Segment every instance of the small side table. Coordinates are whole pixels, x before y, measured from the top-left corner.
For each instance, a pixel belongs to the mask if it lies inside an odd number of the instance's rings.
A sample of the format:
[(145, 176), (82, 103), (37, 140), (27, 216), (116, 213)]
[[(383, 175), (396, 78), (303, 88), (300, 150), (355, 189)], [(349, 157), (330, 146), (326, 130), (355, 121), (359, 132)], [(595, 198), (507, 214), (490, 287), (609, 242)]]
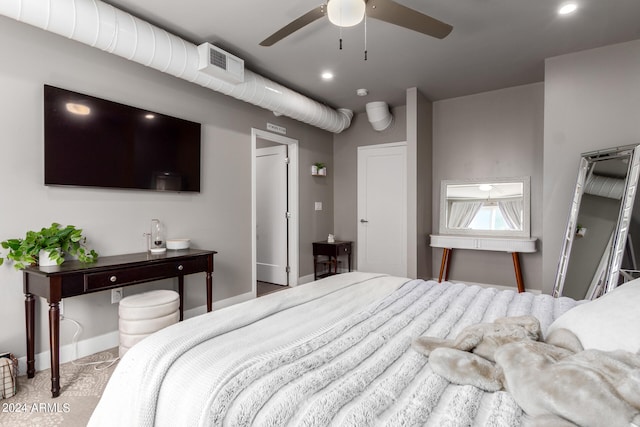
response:
[[(325, 241), (320, 242), (313, 242), (314, 272), (314, 280), (336, 274), (338, 274), (338, 257), (345, 255), (348, 259), (348, 271), (351, 271), (351, 267), (352, 241), (336, 241), (332, 243)], [(328, 263), (328, 272), (323, 274), (318, 275), (318, 263)], [(329, 257), (328, 261), (319, 261), (317, 256), (325, 256)], [(333, 272), (331, 269), (333, 266)]]

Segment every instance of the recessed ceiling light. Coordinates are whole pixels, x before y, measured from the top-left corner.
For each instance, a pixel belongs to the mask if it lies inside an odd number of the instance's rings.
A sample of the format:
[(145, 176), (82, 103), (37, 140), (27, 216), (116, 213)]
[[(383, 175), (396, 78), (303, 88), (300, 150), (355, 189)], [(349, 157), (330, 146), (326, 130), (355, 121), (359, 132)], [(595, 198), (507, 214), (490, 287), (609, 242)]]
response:
[(333, 79), (334, 76), (332, 72), (326, 71), (322, 73), (321, 76), (323, 80), (329, 80)]
[(567, 3), (563, 5), (558, 9), (558, 14), (561, 15), (565, 15), (570, 14), (576, 11), (577, 9), (577, 4), (575, 3)]

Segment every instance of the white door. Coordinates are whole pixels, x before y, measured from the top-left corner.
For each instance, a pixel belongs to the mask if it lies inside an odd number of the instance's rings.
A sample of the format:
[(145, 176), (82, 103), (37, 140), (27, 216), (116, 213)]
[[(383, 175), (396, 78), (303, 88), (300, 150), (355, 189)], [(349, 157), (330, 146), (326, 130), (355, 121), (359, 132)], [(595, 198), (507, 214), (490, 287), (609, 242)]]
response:
[(357, 247), (358, 271), (385, 273), (406, 278), (407, 272), (407, 151), (405, 143), (358, 147), (358, 186), (357, 201), (358, 219)]
[(288, 259), (287, 212), (287, 146), (280, 144), (276, 146), (256, 149), (256, 246), (257, 280), (282, 285), (288, 285), (287, 263)]

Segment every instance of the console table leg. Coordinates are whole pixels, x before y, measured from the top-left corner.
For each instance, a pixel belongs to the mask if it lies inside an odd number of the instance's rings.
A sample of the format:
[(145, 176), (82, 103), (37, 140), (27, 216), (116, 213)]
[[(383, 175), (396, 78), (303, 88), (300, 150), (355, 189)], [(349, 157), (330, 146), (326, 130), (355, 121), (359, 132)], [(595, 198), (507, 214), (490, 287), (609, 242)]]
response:
[(207, 312), (211, 312), (212, 310), (212, 272), (208, 271), (206, 274), (207, 299)]
[(314, 260), (314, 280), (317, 280), (317, 255), (315, 255), (313, 256)]
[(441, 262), (441, 266), (439, 276), (438, 282), (442, 282), (443, 276), (445, 281), (447, 281), (449, 276), (450, 263), (452, 251), (452, 249), (448, 248), (443, 248), (443, 254)]
[(184, 276), (178, 276), (179, 299), (179, 320), (181, 321), (183, 320), (184, 310)]
[(35, 374), (35, 297), (29, 293), (25, 295), (25, 312), (27, 348), (27, 374), (28, 378), (33, 378)]
[(439, 284), (442, 280), (446, 266), (448, 249), (447, 248), (443, 248), (443, 253), (441, 263), (440, 271), (438, 280)]
[(513, 252), (512, 255), (513, 262), (517, 285), (518, 292), (521, 293), (525, 291), (524, 283), (521, 270), (519, 259), (519, 253), (517, 252)]
[(52, 397), (58, 397), (60, 393), (59, 353), (59, 321), (60, 311), (58, 302), (50, 302), (49, 305), (50, 350), (51, 354), (51, 371)]
[(446, 269), (445, 274), (445, 278), (444, 276), (445, 281), (448, 281), (449, 277), (450, 268), (451, 264), (451, 261), (453, 250), (452, 248), (449, 248), (447, 252)]

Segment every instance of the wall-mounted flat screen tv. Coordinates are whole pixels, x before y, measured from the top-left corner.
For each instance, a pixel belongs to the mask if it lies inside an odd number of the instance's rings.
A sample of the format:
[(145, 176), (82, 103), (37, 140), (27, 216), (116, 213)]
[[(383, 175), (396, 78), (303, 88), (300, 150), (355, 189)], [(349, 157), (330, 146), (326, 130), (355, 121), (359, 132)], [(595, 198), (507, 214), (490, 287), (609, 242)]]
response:
[(44, 85), (44, 111), (45, 185), (59, 185), (189, 192), (200, 192), (201, 154), (201, 124), (50, 86)]

